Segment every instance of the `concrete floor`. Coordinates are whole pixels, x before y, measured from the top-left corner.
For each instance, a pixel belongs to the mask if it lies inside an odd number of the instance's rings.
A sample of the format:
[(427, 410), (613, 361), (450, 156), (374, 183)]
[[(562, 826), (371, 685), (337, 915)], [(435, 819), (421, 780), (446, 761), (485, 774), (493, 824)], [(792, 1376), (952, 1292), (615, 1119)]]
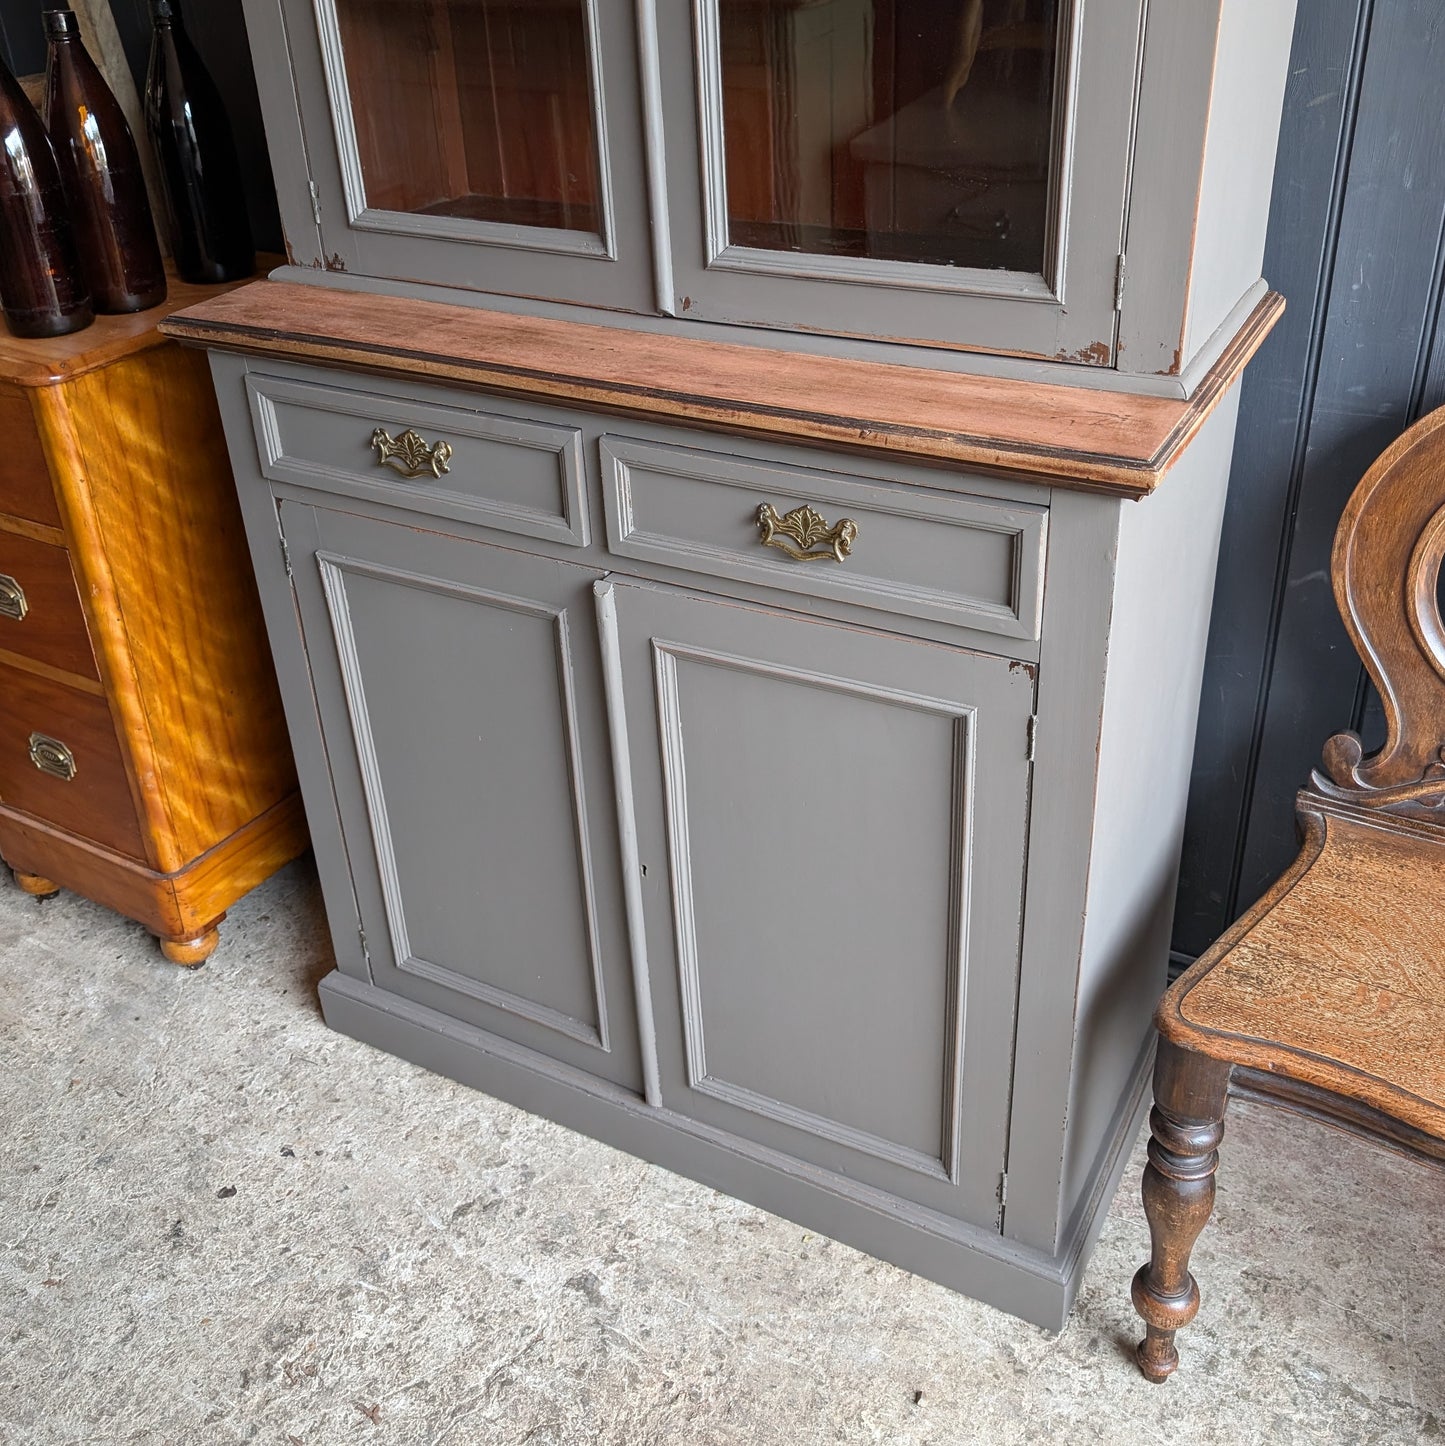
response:
[(1436, 1441), (1445, 1433), (1445, 1174), (1270, 1109), (1236, 1105), (1223, 1152), (1218, 1213), (1195, 1256), (1206, 1300), (1177, 1378), (1162, 1388), (1143, 1383), (1127, 1357), (1137, 1330), (1126, 1288), (1146, 1246), (1135, 1153), (1068, 1328), (1057, 1338), (784, 1222), (368, 1049), (324, 1028), (313, 995), (329, 959), (313, 875), (295, 865), (234, 909), (216, 959), (195, 975), (164, 964), (139, 928), (68, 894), (42, 904), (0, 884), (0, 1444), (313, 1445), (375, 1440), (410, 1445), (802, 1446), (816, 1442), (933, 1443), (1347, 1443)]

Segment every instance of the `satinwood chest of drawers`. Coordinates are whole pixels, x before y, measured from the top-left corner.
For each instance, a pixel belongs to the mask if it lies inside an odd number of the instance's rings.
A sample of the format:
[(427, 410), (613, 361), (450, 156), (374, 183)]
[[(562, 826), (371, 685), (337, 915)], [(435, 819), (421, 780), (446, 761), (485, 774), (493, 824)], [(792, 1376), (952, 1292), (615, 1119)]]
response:
[(23, 889), (40, 896), (66, 886), (144, 923), (173, 962), (198, 965), (216, 948), (218, 924), (233, 901), (305, 847), (306, 831), (215, 403), (203, 361), (159, 335), (160, 317), (225, 290), (172, 280), (168, 303), (138, 316), (106, 317), (74, 336), (41, 341), (0, 338), (0, 587), (0, 851)]

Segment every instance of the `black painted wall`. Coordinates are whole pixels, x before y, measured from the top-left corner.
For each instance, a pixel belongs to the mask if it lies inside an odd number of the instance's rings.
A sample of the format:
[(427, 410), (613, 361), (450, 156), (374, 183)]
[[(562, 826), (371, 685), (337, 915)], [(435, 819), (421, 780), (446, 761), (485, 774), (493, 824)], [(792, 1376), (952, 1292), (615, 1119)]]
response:
[(1445, 247), (1445, 7), (1437, 0), (1300, 0), (1265, 262), (1265, 274), (1290, 302), (1285, 318), (1247, 373), (1218, 575), (1175, 931), (1176, 962), (1197, 955), (1277, 877), (1295, 853), (1292, 800), (1331, 733), (1352, 725), (1378, 740), (1378, 705), (1336, 613), (1328, 572), (1333, 533), (1350, 492), (1376, 455), (1422, 412), (1445, 403), (1445, 325), (1441, 324)]
[[(240, 151), (253, 230), (259, 250), (280, 253), (284, 247), (240, 0), (180, 0), (186, 28), (223, 95)], [(17, 74), (36, 73), (44, 69), (45, 49), (40, 19), (43, 8), (61, 8), (53, 0), (0, 0), (0, 44), (6, 61)], [(151, 35), (147, 0), (109, 0), (138, 89), (143, 92)]]

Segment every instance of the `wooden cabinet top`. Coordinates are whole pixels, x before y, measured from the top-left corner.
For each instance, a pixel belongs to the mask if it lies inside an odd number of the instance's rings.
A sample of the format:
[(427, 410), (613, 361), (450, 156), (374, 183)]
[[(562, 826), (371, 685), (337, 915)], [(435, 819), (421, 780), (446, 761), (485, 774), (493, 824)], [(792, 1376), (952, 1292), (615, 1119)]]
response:
[(183, 281), (168, 267), (168, 296), (162, 304), (138, 313), (97, 316), (93, 325), (79, 332), (55, 338), (30, 339), (17, 337), (0, 327), (0, 382), (26, 387), (54, 385), (165, 342), (166, 338), (157, 330), (158, 323), (175, 312), (209, 300), (245, 282), (216, 285), (196, 285)]
[(169, 336), (208, 347), (472, 385), (491, 391), (712, 427), (1023, 476), (1041, 482), (1140, 498), (1153, 491), (1242, 371), (1283, 311), (1283, 298), (1268, 294), (1189, 400), (946, 372), (900, 365), (811, 355), (279, 281), (260, 281), (167, 316), (161, 328)]

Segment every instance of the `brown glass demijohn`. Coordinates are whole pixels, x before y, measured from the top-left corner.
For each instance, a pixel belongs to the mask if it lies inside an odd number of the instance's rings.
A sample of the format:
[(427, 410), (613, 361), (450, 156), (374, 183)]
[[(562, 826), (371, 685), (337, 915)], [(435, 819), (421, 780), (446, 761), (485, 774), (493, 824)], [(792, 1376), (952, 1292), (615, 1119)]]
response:
[(159, 162), (167, 209), (172, 253), (178, 274), (189, 283), (212, 284), (242, 279), (254, 273), (255, 259), (240, 163), (220, 94), (184, 28), (176, 0), (150, 0), (153, 36), (145, 96), (146, 125)]
[(0, 61), (0, 206), (0, 301), (9, 331), (20, 337), (53, 337), (77, 331), (91, 324), (94, 315), (82, 276), (66, 198), (54, 152), (38, 115), (11, 71)]
[(83, 274), (90, 290), (96, 312), (133, 313), (159, 304), (166, 296), (166, 279), (135, 142), (119, 104), (83, 45), (76, 15), (67, 8), (43, 12), (49, 47), (44, 96), (44, 115), (70, 201)]

